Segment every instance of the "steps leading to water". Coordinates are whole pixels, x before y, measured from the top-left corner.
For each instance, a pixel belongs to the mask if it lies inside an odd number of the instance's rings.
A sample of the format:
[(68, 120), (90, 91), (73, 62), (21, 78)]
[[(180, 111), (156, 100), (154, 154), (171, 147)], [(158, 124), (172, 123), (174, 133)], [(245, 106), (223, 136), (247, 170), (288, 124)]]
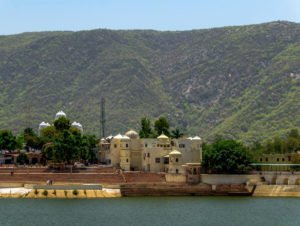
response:
[(273, 196), (292, 197), (296, 197), (294, 196), (300, 197), (300, 185), (258, 185), (255, 190), (253, 194), (253, 196)]

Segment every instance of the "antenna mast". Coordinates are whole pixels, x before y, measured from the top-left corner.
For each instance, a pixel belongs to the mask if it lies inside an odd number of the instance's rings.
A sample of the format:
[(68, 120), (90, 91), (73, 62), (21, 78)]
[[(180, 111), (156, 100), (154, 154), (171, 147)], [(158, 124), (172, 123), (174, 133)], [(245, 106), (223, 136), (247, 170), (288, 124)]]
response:
[(101, 128), (102, 138), (105, 138), (105, 121), (106, 123), (105, 114), (105, 99), (103, 96), (101, 99)]

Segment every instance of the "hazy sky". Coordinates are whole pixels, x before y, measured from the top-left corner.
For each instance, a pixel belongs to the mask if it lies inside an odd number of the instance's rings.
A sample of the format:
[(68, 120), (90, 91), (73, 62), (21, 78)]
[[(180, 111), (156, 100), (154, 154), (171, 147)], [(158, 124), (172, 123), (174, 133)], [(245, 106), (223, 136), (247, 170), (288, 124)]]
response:
[(145, 29), (168, 30), (184, 30), (206, 28), (234, 25), (252, 24), (272, 21), (277, 20), (286, 20), (296, 22), (300, 22), (300, 0), (0, 0), (0, 34), (12, 34), (31, 31), (60, 30), (84, 30), (100, 28), (121, 29)]

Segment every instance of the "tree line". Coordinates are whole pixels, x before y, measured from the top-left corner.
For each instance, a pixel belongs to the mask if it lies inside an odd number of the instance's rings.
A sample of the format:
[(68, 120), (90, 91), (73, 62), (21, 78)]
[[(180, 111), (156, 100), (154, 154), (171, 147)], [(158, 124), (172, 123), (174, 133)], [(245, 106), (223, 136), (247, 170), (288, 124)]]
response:
[(177, 139), (183, 136), (184, 135), (178, 127), (171, 129), (168, 121), (163, 115), (156, 120), (155, 121), (153, 125), (152, 124), (151, 119), (147, 118), (148, 117), (143, 117), (140, 122), (140, 129), (139, 134), (140, 138), (155, 138), (163, 134), (169, 137)]
[[(89, 162), (93, 163), (97, 161), (96, 154), (96, 148), (98, 141), (95, 135), (83, 135), (79, 129), (71, 126), (70, 120), (64, 117), (59, 117), (52, 125), (41, 130), (39, 136), (30, 128), (26, 128), (23, 133), (16, 137), (8, 130), (0, 130), (0, 150), (7, 150), (24, 149), (28, 151), (33, 150), (42, 150), (42, 158), (44, 162), (50, 161), (65, 163), (71, 163), (75, 161)], [(208, 172), (217, 173), (235, 173), (246, 172), (251, 169), (251, 163), (255, 162), (254, 157), (260, 154), (279, 153), (294, 153), (300, 150), (300, 136), (298, 129), (292, 129), (283, 137), (276, 137), (264, 143), (256, 142), (248, 147), (239, 141), (225, 139), (220, 136), (216, 136), (215, 140), (211, 143), (203, 143), (203, 153), (202, 168)], [(140, 138), (155, 138), (160, 135), (163, 134), (172, 138), (179, 138), (185, 135), (177, 128), (171, 128), (167, 119), (162, 116), (152, 123), (149, 118), (143, 117), (140, 122), (140, 127), (139, 134)], [(20, 154), (18, 161), (22, 163), (26, 162), (26, 155)]]
[(283, 153), (294, 153), (298, 151), (300, 151), (300, 135), (298, 129), (291, 129), (286, 135), (282, 137), (276, 136), (272, 139), (269, 140), (264, 143), (256, 142), (250, 146), (250, 149), (253, 153), (258, 154), (262, 154)]

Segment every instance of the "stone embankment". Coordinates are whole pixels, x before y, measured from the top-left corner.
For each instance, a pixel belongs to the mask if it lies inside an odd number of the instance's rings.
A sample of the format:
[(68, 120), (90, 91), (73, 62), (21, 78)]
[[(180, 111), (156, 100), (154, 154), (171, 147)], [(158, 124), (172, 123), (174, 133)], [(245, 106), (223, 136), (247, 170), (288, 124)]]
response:
[(258, 185), (256, 188), (254, 194), (253, 192), (253, 196), (273, 197), (300, 197), (300, 186), (298, 185)]
[(120, 186), (120, 189), (122, 196), (217, 196), (240, 195), (247, 196), (251, 195), (251, 191), (247, 186), (243, 184), (221, 185), (197, 184), (198, 185), (178, 184), (173, 184), (167, 183), (169, 184), (124, 184)]
[(25, 184), (24, 187), (6, 188), (0, 188), (0, 197), (3, 198), (108, 198), (121, 197), (120, 188), (109, 188), (91, 189), (91, 185), (87, 185), (85, 190), (84, 185), (72, 185), (50, 186), (43, 186), (39, 188), (35, 188), (34, 189), (35, 185), (29, 185)]

